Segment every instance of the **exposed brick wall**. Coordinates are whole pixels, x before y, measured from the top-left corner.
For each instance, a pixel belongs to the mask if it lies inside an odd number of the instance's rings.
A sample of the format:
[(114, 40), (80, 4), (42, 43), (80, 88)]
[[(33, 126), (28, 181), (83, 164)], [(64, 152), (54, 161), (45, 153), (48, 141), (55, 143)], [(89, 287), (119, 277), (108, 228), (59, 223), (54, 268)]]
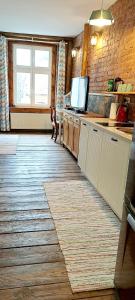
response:
[[(107, 90), (107, 83), (108, 79), (113, 78), (120, 77), (127, 83), (132, 83), (135, 90), (135, 0), (118, 0), (111, 8), (112, 13), (115, 21), (113, 25), (109, 27), (103, 28), (103, 32), (102, 36), (99, 40), (98, 45), (95, 47), (89, 46), (88, 59), (88, 67), (87, 72), (90, 77), (90, 92), (102, 92)], [(81, 68), (81, 60), (75, 59), (73, 66), (73, 75), (78, 76), (79, 71)], [(82, 34), (78, 36), (77, 39), (81, 38)]]
[(109, 78), (121, 77), (126, 83), (131, 83), (135, 85), (135, 0), (118, 0), (111, 8), (112, 13), (115, 21), (113, 25), (103, 30), (103, 34), (99, 43), (96, 47), (90, 47), (89, 56), (89, 75), (91, 79), (90, 90), (93, 91), (103, 91), (107, 89), (107, 82)]

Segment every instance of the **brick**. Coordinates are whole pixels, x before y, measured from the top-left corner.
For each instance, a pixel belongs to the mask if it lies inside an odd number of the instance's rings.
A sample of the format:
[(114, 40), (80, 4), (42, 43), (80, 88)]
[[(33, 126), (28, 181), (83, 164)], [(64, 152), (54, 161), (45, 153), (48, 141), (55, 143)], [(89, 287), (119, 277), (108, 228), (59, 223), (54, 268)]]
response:
[[(89, 46), (88, 61), (88, 67), (87, 72), (90, 77), (91, 81), (91, 91), (100, 92), (105, 90), (107, 86), (107, 82), (109, 78), (121, 77), (127, 83), (133, 84), (135, 90), (135, 26), (135, 0), (118, 0), (110, 8), (115, 19), (115, 23), (111, 26), (103, 29), (103, 33), (102, 37), (104, 41), (98, 49), (98, 46), (94, 47)], [(75, 77), (81, 74), (81, 56), (73, 65), (73, 73)], [(83, 34), (82, 33), (74, 39), (74, 43), (79, 43), (82, 45)]]

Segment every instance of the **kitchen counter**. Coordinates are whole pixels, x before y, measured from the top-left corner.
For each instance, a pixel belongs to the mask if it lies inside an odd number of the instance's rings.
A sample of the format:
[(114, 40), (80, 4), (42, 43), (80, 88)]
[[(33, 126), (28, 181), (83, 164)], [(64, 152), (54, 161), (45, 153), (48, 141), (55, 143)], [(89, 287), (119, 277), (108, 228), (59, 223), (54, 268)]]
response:
[(80, 120), (81, 117), (90, 118), (90, 117), (93, 118), (103, 118), (103, 115), (98, 114), (93, 112), (88, 112), (85, 114), (77, 113), (73, 110), (67, 109), (58, 109), (57, 107), (56, 111), (57, 117), (58, 115), (59, 123), (59, 141), (61, 144), (61, 131), (62, 127), (63, 119), (64, 116), (68, 115)]
[(93, 112), (88, 112), (85, 114), (77, 113), (73, 110), (63, 109), (62, 112), (68, 114), (72, 115), (78, 118), (82, 117), (85, 118), (102, 118), (103, 120), (103, 115), (98, 114)]
[(108, 122), (112, 124), (116, 122), (115, 120), (111, 120), (108, 118), (90, 118), (82, 117), (80, 118), (81, 122), (84, 122), (88, 124), (91, 124), (101, 129), (103, 129), (101, 130), (109, 133), (112, 133), (118, 137), (120, 137), (130, 142), (132, 141), (132, 134), (123, 132), (118, 129), (116, 128), (118, 127), (106, 127), (102, 125), (95, 123), (98, 122), (100, 123), (104, 122)]

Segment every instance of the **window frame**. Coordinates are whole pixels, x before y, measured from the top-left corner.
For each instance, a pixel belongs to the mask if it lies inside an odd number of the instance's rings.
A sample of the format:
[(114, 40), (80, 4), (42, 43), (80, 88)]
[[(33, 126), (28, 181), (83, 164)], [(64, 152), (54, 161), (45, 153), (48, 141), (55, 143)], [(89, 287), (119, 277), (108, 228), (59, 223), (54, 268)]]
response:
[[(51, 101), (51, 78), (52, 58), (52, 50), (50, 47), (29, 45), (20, 45), (14, 44), (13, 47), (13, 80), (14, 86), (13, 84), (14, 94), (14, 105), (17, 107), (24, 107), (24, 105), (27, 107), (37, 107), (46, 108), (50, 107)], [(16, 86), (17, 82), (16, 81), (17, 77), (17, 73), (26, 73), (30, 74), (30, 97), (31, 103), (29, 104), (17, 104), (17, 91)], [(49, 80), (48, 84), (49, 88), (48, 93), (48, 101), (47, 105), (41, 104), (39, 105), (35, 103), (36, 99), (35, 98), (35, 75), (38, 74), (43, 74), (48, 75)], [(49, 62), (49, 66), (47, 67), (36, 67), (35, 64), (35, 50), (45, 50), (49, 51), (49, 55), (50, 57)], [(21, 49), (27, 49), (31, 51), (30, 60), (30, 66), (21, 65), (17, 65), (17, 61), (16, 50), (20, 48)]]
[[(40, 113), (44, 112), (48, 112), (49, 110), (50, 105), (54, 105), (55, 104), (55, 100), (56, 80), (56, 70), (57, 50), (57, 45), (53, 45), (48, 43), (31, 42), (15, 41), (8, 41), (8, 68), (9, 88), (9, 99), (10, 111), (17, 112), (40, 112)], [(48, 49), (49, 48), (52, 53), (51, 58), (51, 60), (50, 65), (51, 63), (50, 76), (51, 85), (50, 92), (50, 96), (49, 98), (50, 102), (47, 106), (41, 105), (16, 105), (14, 99), (14, 51), (14, 47), (16, 44), (16, 47), (25, 48), (29, 48), (29, 46), (33, 46), (37, 48), (42, 50), (44, 48)], [(39, 69), (41, 68), (39, 67), (35, 67)], [(19, 66), (22, 67), (24, 66)]]

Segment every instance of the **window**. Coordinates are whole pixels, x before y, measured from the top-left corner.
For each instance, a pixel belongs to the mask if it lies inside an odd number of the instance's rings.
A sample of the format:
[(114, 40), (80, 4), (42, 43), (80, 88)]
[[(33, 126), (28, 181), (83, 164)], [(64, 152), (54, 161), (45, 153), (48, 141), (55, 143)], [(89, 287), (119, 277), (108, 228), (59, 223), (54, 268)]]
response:
[(51, 102), (51, 80), (52, 58), (52, 47), (22, 45), (13, 44), (13, 80), (14, 84), (13, 88), (14, 100), (14, 105), (21, 107), (49, 107)]

